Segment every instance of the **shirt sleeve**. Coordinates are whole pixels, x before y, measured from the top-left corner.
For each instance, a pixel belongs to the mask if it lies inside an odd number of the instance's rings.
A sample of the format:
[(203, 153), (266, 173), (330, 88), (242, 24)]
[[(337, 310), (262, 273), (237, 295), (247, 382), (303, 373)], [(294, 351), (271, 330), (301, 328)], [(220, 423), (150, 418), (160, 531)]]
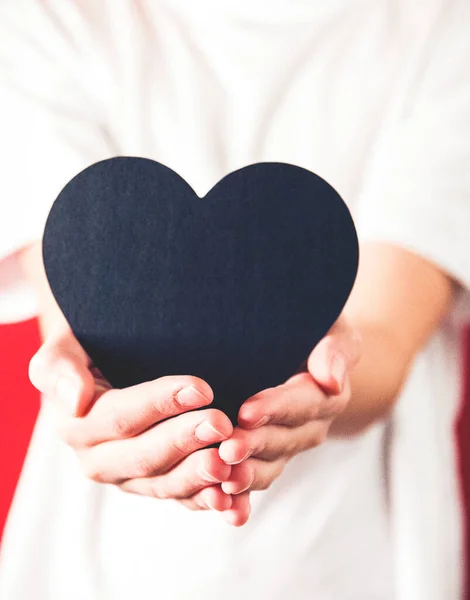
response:
[(423, 50), (419, 67), (412, 77), (406, 98), (378, 141), (364, 178), (355, 216), (360, 241), (384, 241), (399, 245), (424, 257), (439, 266), (461, 284), (463, 296), (467, 305), (470, 285), (470, 34), (470, 2), (448, 2)]
[(17, 251), (41, 238), (50, 207), (64, 185), (77, 173), (90, 164), (114, 154), (112, 144), (103, 124), (104, 120), (98, 109), (100, 88), (94, 63), (85, 59), (90, 53), (89, 34), (86, 29), (86, 19), (79, 11), (76, 3), (49, 3), (19, 1), (2, 3), (0, 11), (0, 162), (2, 166), (0, 174), (0, 322), (11, 322), (28, 318), (36, 313), (36, 299), (21, 271), (17, 257)]

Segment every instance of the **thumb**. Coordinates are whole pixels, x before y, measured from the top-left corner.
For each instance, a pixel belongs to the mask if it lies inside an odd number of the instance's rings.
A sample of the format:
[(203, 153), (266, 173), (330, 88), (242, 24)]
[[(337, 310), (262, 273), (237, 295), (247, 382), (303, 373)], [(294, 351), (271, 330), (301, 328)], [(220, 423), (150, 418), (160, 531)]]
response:
[(327, 394), (336, 395), (343, 391), (348, 373), (357, 363), (361, 353), (361, 342), (359, 334), (350, 324), (345, 317), (340, 317), (327, 334), (312, 351), (307, 361), (307, 369), (314, 380)]
[(54, 335), (47, 339), (32, 358), (29, 364), (29, 377), (32, 384), (49, 399), (50, 399), (58, 410), (72, 417), (81, 416), (85, 413), (93, 398), (94, 392), (94, 379), (90, 369), (90, 359), (71, 332), (67, 331), (63, 333)]

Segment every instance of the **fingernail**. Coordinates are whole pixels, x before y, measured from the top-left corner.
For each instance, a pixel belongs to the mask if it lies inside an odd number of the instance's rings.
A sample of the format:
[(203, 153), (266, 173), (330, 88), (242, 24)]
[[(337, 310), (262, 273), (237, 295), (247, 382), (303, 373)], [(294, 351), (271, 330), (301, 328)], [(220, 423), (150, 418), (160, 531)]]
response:
[(241, 459), (235, 460), (227, 460), (222, 458), (226, 464), (232, 465), (236, 465), (241, 463), (246, 460), (251, 456), (252, 452), (252, 451), (250, 448), (246, 453)]
[(253, 484), (255, 477), (255, 475), (254, 470), (251, 474), (249, 481), (246, 485), (245, 487), (244, 487), (238, 492), (239, 494), (244, 492), (249, 489), (250, 489)]
[(199, 424), (195, 430), (195, 434), (198, 439), (203, 442), (215, 442), (225, 438), (226, 436), (215, 428), (209, 421), (204, 421), (200, 424)]
[(205, 502), (207, 506), (210, 510), (217, 510), (214, 504), (209, 499), (205, 499)]
[(194, 407), (209, 404), (210, 399), (201, 392), (194, 386), (187, 386), (178, 392), (176, 396), (179, 404), (185, 407)]
[(261, 426), (265, 424), (269, 421), (269, 416), (267, 415), (265, 415), (255, 423), (253, 424), (249, 423), (249, 427), (252, 428), (256, 428)]
[(335, 353), (332, 358), (330, 366), (330, 372), (332, 376), (336, 382), (340, 393), (343, 389), (346, 375), (346, 361), (344, 355), (340, 353)]
[(66, 409), (68, 413), (75, 415), (79, 398), (79, 384), (77, 380), (65, 375), (60, 375), (54, 387), (54, 395), (59, 401), (60, 405)]
[(221, 481), (220, 479), (216, 477), (211, 474), (205, 469), (203, 467), (202, 472), (202, 477), (207, 481), (215, 483), (220, 483)]

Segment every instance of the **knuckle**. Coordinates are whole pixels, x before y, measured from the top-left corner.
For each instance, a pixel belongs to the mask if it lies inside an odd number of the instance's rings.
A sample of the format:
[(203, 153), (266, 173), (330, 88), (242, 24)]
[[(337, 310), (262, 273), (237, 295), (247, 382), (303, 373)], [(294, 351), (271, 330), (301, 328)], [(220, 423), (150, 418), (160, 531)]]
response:
[(314, 404), (312, 403), (307, 410), (306, 419), (307, 422), (316, 420), (319, 416), (319, 404), (317, 403)]
[(134, 477), (138, 478), (145, 477), (143, 478), (155, 475), (156, 470), (155, 465), (149, 458), (145, 457), (139, 457), (136, 461), (133, 471), (134, 471)]
[(312, 395), (311, 395), (306, 412), (306, 421), (314, 421), (319, 417), (321, 410), (323, 398), (323, 394), (316, 389)]
[(178, 403), (177, 396), (176, 398), (177, 392), (169, 398), (162, 399), (159, 395), (156, 395), (151, 398), (150, 403), (152, 413), (160, 418), (165, 419), (175, 416), (176, 412), (181, 408)]
[(285, 424), (289, 423), (292, 419), (292, 405), (288, 405), (284, 402), (280, 402), (272, 405), (272, 410), (267, 410), (263, 411), (263, 417), (264, 419), (262, 423), (264, 425), (268, 424), (274, 420), (277, 423), (281, 424)]
[(156, 402), (155, 409), (162, 414), (165, 418), (169, 418), (189, 409), (180, 402), (180, 400), (178, 396), (179, 392), (185, 388), (185, 385), (182, 385), (176, 389), (172, 392), (171, 397), (167, 399), (162, 403)]
[(177, 437), (173, 439), (172, 444), (173, 449), (178, 455), (185, 456), (189, 454), (194, 450), (196, 439), (194, 432), (192, 434), (184, 436)]
[(170, 495), (163, 485), (162, 487), (161, 482), (156, 481), (152, 481), (149, 487), (149, 490), (151, 497), (158, 499), (170, 499)]
[(112, 433), (115, 437), (122, 438), (128, 437), (132, 435), (134, 431), (134, 424), (127, 416), (122, 414), (114, 404), (112, 404), (109, 410), (110, 412), (109, 421)]
[(292, 457), (299, 453), (305, 449), (305, 441), (296, 437), (290, 437), (283, 446), (283, 449), (281, 453), (282, 456)]

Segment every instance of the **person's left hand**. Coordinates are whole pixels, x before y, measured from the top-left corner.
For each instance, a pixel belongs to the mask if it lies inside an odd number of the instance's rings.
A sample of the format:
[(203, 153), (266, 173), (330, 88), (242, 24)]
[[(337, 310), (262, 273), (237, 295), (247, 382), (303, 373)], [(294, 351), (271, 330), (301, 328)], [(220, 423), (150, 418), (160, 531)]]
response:
[(317, 446), (325, 440), (332, 422), (345, 408), (351, 396), (349, 372), (360, 359), (360, 338), (343, 316), (312, 351), (306, 363), (306, 370), (293, 376), (282, 385), (262, 391), (247, 400), (240, 409), (238, 421), (240, 426), (235, 428), (233, 435), (219, 446), (219, 454), (223, 461), (232, 466), (230, 478), (221, 484), (224, 492), (233, 496), (231, 509), (221, 513), (230, 524), (240, 526), (247, 522), (250, 512), (249, 491), (267, 489), (281, 473), (289, 459), (299, 453)]

